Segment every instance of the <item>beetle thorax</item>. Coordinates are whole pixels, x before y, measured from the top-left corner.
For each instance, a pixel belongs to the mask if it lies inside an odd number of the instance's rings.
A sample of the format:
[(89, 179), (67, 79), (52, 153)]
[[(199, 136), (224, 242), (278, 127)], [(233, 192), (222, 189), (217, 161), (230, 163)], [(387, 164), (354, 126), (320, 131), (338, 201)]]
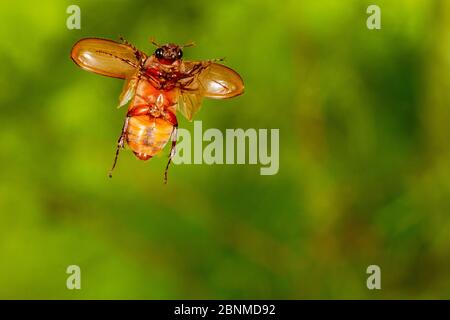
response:
[(150, 56), (144, 64), (143, 73), (150, 78), (154, 80), (162, 87), (170, 87), (178, 82), (180, 78), (180, 71), (181, 61), (176, 61), (170, 65), (161, 64), (156, 57)]

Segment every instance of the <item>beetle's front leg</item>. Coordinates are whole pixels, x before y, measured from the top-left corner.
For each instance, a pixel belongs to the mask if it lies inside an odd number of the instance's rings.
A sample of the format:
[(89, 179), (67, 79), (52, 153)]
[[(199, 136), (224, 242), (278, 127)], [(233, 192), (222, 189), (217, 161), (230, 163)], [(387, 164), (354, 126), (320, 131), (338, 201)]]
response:
[(132, 44), (128, 41), (122, 36), (119, 36), (119, 38), (123, 44), (127, 45), (128, 46), (134, 50), (137, 51), (139, 50)]
[(129, 47), (134, 51), (135, 56), (139, 62), (140, 60), (141, 62), (141, 58), (143, 58), (143, 53), (132, 44), (123, 37), (121, 36), (119, 36), (119, 38), (123, 44)]
[(131, 61), (127, 59), (123, 58), (122, 58), (109, 52), (102, 50), (96, 50), (97, 53), (99, 53), (110, 56), (117, 59), (122, 61), (122, 62), (126, 63), (131, 66), (135, 68), (138, 68), (138, 65), (136, 65)]

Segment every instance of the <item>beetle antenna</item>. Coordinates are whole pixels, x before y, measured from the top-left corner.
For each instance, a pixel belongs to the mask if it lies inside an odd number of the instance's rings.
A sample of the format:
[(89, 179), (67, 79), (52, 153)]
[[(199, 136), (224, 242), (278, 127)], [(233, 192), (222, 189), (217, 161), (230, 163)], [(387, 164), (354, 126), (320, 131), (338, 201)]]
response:
[(194, 41), (191, 41), (181, 46), (181, 48), (192, 47), (196, 45)]
[(155, 41), (154, 37), (152, 37), (149, 39), (150, 43), (151, 43), (157, 47), (158, 47), (162, 46), (160, 45)]

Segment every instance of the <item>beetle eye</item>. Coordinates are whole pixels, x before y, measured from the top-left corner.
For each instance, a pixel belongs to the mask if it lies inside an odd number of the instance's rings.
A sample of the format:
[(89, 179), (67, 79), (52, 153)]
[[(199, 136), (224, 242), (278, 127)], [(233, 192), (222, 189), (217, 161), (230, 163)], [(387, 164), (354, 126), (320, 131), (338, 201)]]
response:
[(163, 58), (163, 52), (162, 48), (158, 48), (157, 50), (156, 48), (155, 55), (158, 59), (159, 58)]
[(182, 58), (183, 54), (182, 50), (178, 50), (177, 54), (177, 58), (180, 59)]

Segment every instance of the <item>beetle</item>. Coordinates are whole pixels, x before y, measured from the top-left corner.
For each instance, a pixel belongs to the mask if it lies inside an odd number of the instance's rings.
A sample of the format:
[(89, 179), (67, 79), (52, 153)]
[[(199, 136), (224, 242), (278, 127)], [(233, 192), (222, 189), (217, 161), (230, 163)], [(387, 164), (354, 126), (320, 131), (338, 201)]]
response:
[(243, 80), (237, 72), (219, 63), (222, 59), (199, 61), (183, 61), (183, 48), (194, 45), (191, 43), (183, 46), (171, 43), (162, 45), (150, 40), (157, 48), (151, 56), (146, 54), (121, 37), (121, 42), (98, 38), (84, 38), (75, 43), (71, 51), (71, 58), (82, 69), (101, 75), (125, 80), (124, 86), (119, 98), (119, 108), (129, 103), (128, 109), (122, 130), (117, 143), (117, 147), (112, 167), (108, 175), (112, 178), (112, 172), (116, 165), (120, 150), (127, 144), (139, 160), (147, 160), (158, 154), (171, 140), (171, 147), (168, 160), (164, 174), (164, 182), (167, 183), (167, 171), (175, 153), (178, 123), (176, 113), (180, 113), (190, 121), (200, 108), (203, 98), (223, 99), (238, 96), (244, 92)]

